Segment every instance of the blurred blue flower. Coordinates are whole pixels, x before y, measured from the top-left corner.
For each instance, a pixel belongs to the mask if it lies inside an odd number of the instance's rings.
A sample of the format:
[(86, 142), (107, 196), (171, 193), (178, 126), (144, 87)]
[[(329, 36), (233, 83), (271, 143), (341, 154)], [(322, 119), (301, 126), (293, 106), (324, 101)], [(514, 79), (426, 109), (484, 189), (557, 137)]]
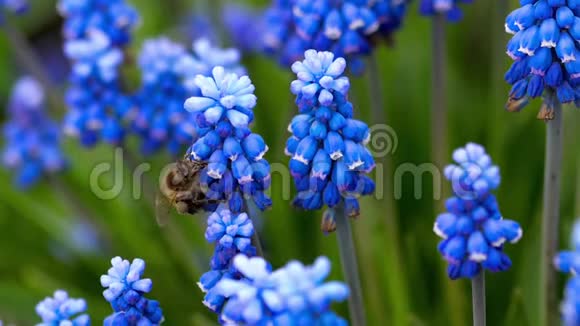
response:
[(556, 268), (560, 271), (565, 273), (569, 273), (575, 276), (580, 274), (580, 222), (576, 222), (574, 225), (571, 240), (573, 251), (563, 251), (557, 254), (557, 255), (554, 259), (554, 264)]
[(264, 156), (268, 148), (262, 137), (257, 134), (251, 133), (250, 126), (254, 119), (253, 109), (256, 103), (256, 97), (254, 93), (254, 86), (248, 76), (239, 77), (236, 73), (227, 73), (223, 67), (215, 67), (211, 76), (196, 75), (194, 84), (201, 90), (201, 95), (189, 98), (185, 103), (185, 108), (196, 116), (196, 122), (195, 127), (198, 138), (190, 148), (188, 154), (192, 160), (208, 162), (208, 166), (202, 171), (201, 182), (208, 199), (219, 201), (228, 201), (229, 209), (235, 213), (246, 211), (244, 199), (252, 199), (259, 208), (263, 210), (271, 206), (271, 201), (264, 192), (270, 187), (270, 166)]
[(190, 145), (197, 139), (196, 126), (196, 114), (186, 111), (183, 106), (183, 102), (188, 98), (197, 95), (202, 96), (201, 91), (195, 83), (195, 76), (210, 76), (214, 65), (225, 65), (226, 72), (244, 72), (245, 70), (239, 63), (239, 52), (234, 49), (222, 49), (214, 47), (205, 39), (201, 39), (195, 42), (193, 47), (194, 53), (189, 53), (186, 48), (163, 37), (145, 41), (139, 57), (139, 65), (142, 75), (142, 85), (135, 97), (136, 114), (131, 114), (133, 131), (137, 133), (142, 140), (141, 150), (145, 154), (152, 154), (165, 146), (174, 157), (183, 152), (183, 147)]
[(573, 227), (571, 238), (572, 251), (563, 251), (557, 254), (554, 258), (554, 265), (556, 269), (562, 272), (571, 274), (572, 277), (568, 280), (564, 290), (564, 299), (560, 307), (562, 316), (563, 325), (568, 326), (575, 326), (580, 325), (580, 278), (578, 275), (580, 271), (580, 223), (578, 220)]
[(562, 325), (567, 326), (576, 326), (580, 325), (580, 277), (574, 276), (568, 280), (564, 289), (564, 297), (563, 301), (560, 306), (560, 309), (562, 317)]
[(199, 95), (200, 91), (196, 81), (197, 75), (202, 75), (207, 77), (211, 77), (214, 68), (219, 66), (224, 68), (225, 74), (234, 73), (240, 76), (247, 75), (245, 68), (240, 64), (241, 54), (236, 48), (229, 48), (223, 49), (215, 46), (206, 38), (200, 38), (194, 42), (192, 47), (193, 51), (193, 56), (183, 57), (179, 65), (178, 69), (185, 79), (186, 89)]
[(463, 13), (458, 6), (461, 4), (469, 4), (473, 2), (473, 0), (421, 0), (420, 7), (420, 14), (427, 16), (433, 16), (439, 14), (445, 14), (448, 20), (452, 22), (457, 22), (463, 18)]
[(83, 146), (92, 147), (101, 140), (114, 145), (120, 145), (124, 140), (127, 125), (134, 113), (134, 99), (122, 93), (119, 78), (119, 69), (124, 60), (124, 48), (130, 40), (130, 34), (138, 19), (136, 11), (122, 0), (61, 0), (58, 5), (59, 9), (65, 20), (64, 30), (65, 42), (64, 48), (65, 54), (72, 64), (69, 88), (66, 93), (65, 101), (69, 109), (65, 117), (64, 129), (66, 134), (79, 138)]
[(132, 122), (133, 131), (137, 133), (142, 141), (141, 149), (144, 154), (152, 154), (165, 146), (174, 157), (183, 151), (182, 147), (192, 143), (194, 137), (187, 125), (193, 124), (192, 117), (183, 108), (183, 101), (190, 96), (184, 85), (183, 77), (179, 70), (179, 64), (186, 57), (190, 56), (184, 47), (164, 37), (148, 40), (143, 45), (138, 61), (142, 76), (142, 85), (136, 97), (138, 109)]
[(13, 13), (20, 14), (24, 13), (28, 10), (29, 6), (28, 0), (0, 0), (0, 22), (1, 24), (3, 19), (3, 15), (2, 11), (6, 10)]
[(263, 32), (260, 16), (258, 11), (238, 3), (227, 2), (224, 6), (222, 13), (222, 21), (228, 33), (228, 35), (237, 48), (243, 52), (250, 53), (259, 52), (262, 48), (259, 37), (255, 37)]
[(203, 292), (206, 293), (203, 303), (214, 312), (219, 313), (226, 299), (221, 295), (217, 294), (215, 290), (215, 285), (223, 278), (239, 279), (241, 277), (232, 266), (232, 260), (238, 254), (242, 253), (249, 256), (255, 256), (256, 250), (251, 243), (251, 238), (254, 232), (254, 227), (250, 218), (246, 213), (233, 214), (225, 205), (220, 205), (208, 218), (207, 223), (208, 225), (205, 233), (205, 237), (207, 241), (216, 245), (210, 265), (210, 271), (204, 274), (199, 280), (198, 285)]
[(145, 262), (141, 259), (134, 259), (132, 263), (119, 257), (115, 257), (111, 261), (112, 266), (106, 275), (101, 276), (101, 285), (107, 289), (102, 293), (105, 298), (111, 305), (115, 312), (105, 320), (104, 325), (159, 325), (163, 320), (163, 314), (158, 302), (154, 300), (147, 299), (143, 295), (151, 291), (152, 283), (151, 279), (141, 279), (145, 269)]
[[(291, 83), (291, 92), (297, 96), (296, 101), (300, 114), (293, 118), (288, 128), (292, 135), (287, 141), (286, 154), (291, 157), (290, 164), (290, 172), (294, 178), (298, 193), (293, 202), (295, 206), (308, 210), (317, 210), (326, 205), (331, 209), (340, 203), (344, 203), (348, 216), (355, 217), (359, 215), (358, 197), (374, 193), (375, 184), (366, 174), (374, 170), (375, 162), (366, 145), (371, 137), (367, 124), (353, 118), (353, 107), (347, 98), (350, 85), (348, 78), (341, 75), (346, 67), (346, 61), (342, 58), (335, 58), (334, 53), (309, 50), (304, 53), (306, 60), (293, 63), (292, 68), (299, 78)], [(333, 231), (332, 222), (322, 229), (326, 232)], [(324, 214), (331, 219), (332, 214)]]
[(439, 215), (436, 220), (433, 229), (435, 233), (443, 239), (439, 244), (438, 249), (445, 260), (449, 263), (448, 270), (448, 275), (451, 279), (464, 278), (473, 278), (484, 268), (492, 272), (500, 272), (511, 268), (511, 260), (503, 251), (503, 245), (508, 242), (517, 243), (524, 233), (517, 222), (503, 218), (500, 212), (496, 198), (490, 193), (500, 185), (500, 177), (499, 168), (493, 164), (482, 146), (470, 143), (463, 148), (459, 148), (454, 152), (453, 157), (457, 164), (448, 165), (445, 170), (445, 175), (452, 183), (455, 196), (446, 201), (447, 212)]
[(63, 170), (66, 166), (66, 161), (60, 147), (61, 134), (59, 126), (48, 117), (45, 111), (45, 93), (38, 81), (27, 76), (18, 80), (13, 87), (11, 96), (8, 106), (8, 120), (3, 127), (3, 136), (5, 140), (5, 144), (2, 150), (2, 164), (9, 169), (16, 170), (15, 183), (19, 188), (28, 188), (37, 182), (43, 174), (52, 174)]
[(237, 255), (232, 262), (243, 278), (239, 280), (224, 278), (216, 286), (216, 292), (229, 299), (223, 308), (222, 315), (223, 320), (234, 324), (255, 325), (347, 325), (347, 322), (330, 311), (330, 304), (343, 301), (350, 295), (348, 288), (343, 282), (324, 282), (330, 271), (330, 261), (324, 257), (318, 258), (312, 266), (305, 266), (296, 261), (291, 262), (281, 269), (272, 272), (270, 266), (264, 259), (259, 257), (249, 258), (243, 255)]
[(69, 298), (68, 293), (62, 290), (56, 290), (53, 297), (48, 297), (36, 305), (36, 313), (42, 318), (42, 323), (36, 325), (39, 326), (52, 326), (61, 325), (82, 326), (86, 326), (90, 325), (90, 317), (85, 313), (87, 309), (87, 305), (84, 299), (77, 299)]
[(395, 30), (399, 28), (404, 17), (408, 3), (406, 0), (396, 1), (319, 0), (274, 0), (271, 6), (264, 12), (262, 20), (264, 34), (263, 39), (265, 51), (278, 57), (282, 65), (289, 65), (301, 58), (303, 52), (311, 48), (321, 51), (331, 51), (337, 56), (346, 57), (351, 63), (351, 68), (355, 73), (359, 73), (364, 65), (361, 56), (367, 55), (371, 52), (375, 42), (381, 38), (390, 39)]
[(132, 7), (127, 4), (125, 0), (60, 0), (57, 6), (60, 13), (65, 19), (63, 32), (66, 39), (80, 39), (85, 38), (91, 33), (97, 30), (105, 34), (115, 47), (123, 46), (127, 44), (131, 41), (131, 32), (139, 22), (139, 17), (137, 11)]
[(513, 86), (510, 92), (507, 109), (511, 111), (518, 111), (525, 107), (530, 99), (542, 96), (546, 97), (548, 106), (542, 110), (540, 117), (546, 119), (550, 119), (554, 100), (564, 103), (576, 102), (580, 101), (580, 69), (579, 52), (575, 45), (580, 39), (580, 7), (575, 2), (535, 0), (521, 1), (521, 7), (515, 10), (507, 16), (505, 26), (507, 32), (514, 35), (507, 45), (507, 54), (515, 61), (505, 76), (505, 80)]

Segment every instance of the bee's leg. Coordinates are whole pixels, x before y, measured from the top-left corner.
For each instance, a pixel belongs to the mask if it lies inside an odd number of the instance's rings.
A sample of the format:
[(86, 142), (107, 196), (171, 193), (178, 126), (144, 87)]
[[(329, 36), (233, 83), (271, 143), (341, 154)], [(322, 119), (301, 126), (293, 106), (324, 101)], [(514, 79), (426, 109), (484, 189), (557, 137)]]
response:
[(190, 192), (184, 191), (185, 192), (180, 192), (176, 193), (175, 198), (176, 201), (189, 201), (194, 199), (194, 195)]

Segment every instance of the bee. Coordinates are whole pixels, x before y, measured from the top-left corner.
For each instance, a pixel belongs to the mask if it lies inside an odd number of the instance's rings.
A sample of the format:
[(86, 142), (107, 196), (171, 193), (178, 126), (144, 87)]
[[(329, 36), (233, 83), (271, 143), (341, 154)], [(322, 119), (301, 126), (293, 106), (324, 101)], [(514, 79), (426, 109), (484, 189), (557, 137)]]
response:
[(172, 205), (178, 213), (184, 215), (189, 214), (194, 215), (203, 209), (204, 205), (215, 202), (207, 199), (203, 190), (200, 184), (200, 172), (208, 165), (205, 162), (193, 161), (186, 158), (170, 164), (161, 173), (159, 181), (159, 191), (156, 197), (156, 212), (157, 222), (162, 226), (167, 224), (169, 212)]

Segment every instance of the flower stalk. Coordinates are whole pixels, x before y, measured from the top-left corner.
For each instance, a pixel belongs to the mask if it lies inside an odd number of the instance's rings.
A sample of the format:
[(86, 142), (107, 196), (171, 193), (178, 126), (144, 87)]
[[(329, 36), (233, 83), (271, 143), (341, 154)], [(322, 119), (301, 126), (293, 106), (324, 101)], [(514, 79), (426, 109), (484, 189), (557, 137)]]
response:
[(483, 269), (480, 273), (471, 280), (472, 284), (472, 294), (473, 316), (473, 326), (486, 326), (486, 311), (485, 278), (485, 272)]
[(352, 325), (357, 326), (362, 326), (366, 325), (363, 298), (355, 246), (351, 228), (349, 218), (345, 211), (344, 204), (342, 202), (334, 208), (337, 231), (337, 237), (343, 272), (350, 289), (350, 295), (348, 301), (349, 311)]
[(559, 323), (558, 302), (556, 291), (556, 273), (552, 265), (552, 260), (556, 253), (558, 242), (558, 233), (560, 204), (561, 172), (563, 149), (563, 134), (562, 130), (563, 122), (563, 116), (562, 107), (560, 102), (555, 96), (546, 100), (553, 102), (544, 104), (552, 107), (553, 120), (547, 121), (545, 165), (543, 205), (542, 236), (542, 244), (540, 274), (540, 317), (541, 325), (555, 325)]
[(432, 83), (432, 93), (431, 144), (432, 157), (436, 166), (442, 168), (444, 164), (447, 153), (447, 104), (446, 45), (446, 35), (445, 30), (446, 18), (445, 14), (437, 14), (433, 19), (433, 33), (432, 38), (433, 46)]

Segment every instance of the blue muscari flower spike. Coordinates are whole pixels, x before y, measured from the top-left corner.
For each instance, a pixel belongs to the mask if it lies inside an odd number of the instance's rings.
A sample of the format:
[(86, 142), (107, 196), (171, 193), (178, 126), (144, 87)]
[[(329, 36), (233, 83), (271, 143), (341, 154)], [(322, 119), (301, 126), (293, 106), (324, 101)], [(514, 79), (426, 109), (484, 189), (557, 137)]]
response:
[(568, 326), (576, 326), (580, 324), (580, 279), (579, 275), (580, 267), (580, 222), (576, 222), (573, 228), (571, 240), (572, 247), (572, 251), (563, 251), (557, 254), (554, 258), (554, 264), (557, 269), (562, 272), (571, 274), (572, 277), (568, 280), (564, 290), (564, 299), (560, 306), (562, 317), (563, 325)]
[[(290, 172), (294, 178), (298, 193), (293, 202), (295, 206), (308, 210), (315, 210), (327, 206), (331, 209), (343, 202), (348, 216), (355, 217), (359, 215), (358, 197), (374, 193), (374, 182), (366, 175), (374, 169), (375, 161), (366, 146), (371, 136), (367, 124), (353, 118), (353, 107), (347, 98), (350, 85), (347, 77), (341, 76), (346, 67), (346, 61), (342, 58), (335, 58), (334, 53), (309, 50), (305, 52), (305, 60), (294, 63), (292, 69), (299, 78), (291, 83), (291, 92), (297, 96), (296, 101), (300, 114), (294, 117), (288, 128), (292, 135), (288, 140), (285, 152), (290, 158)], [(332, 214), (325, 214), (326, 218), (322, 228), (326, 232), (333, 231)]]
[(256, 205), (262, 210), (271, 206), (271, 200), (264, 194), (270, 185), (270, 166), (264, 156), (268, 148), (262, 137), (251, 132), (250, 127), (254, 117), (253, 110), (257, 100), (254, 94), (254, 86), (248, 76), (239, 77), (236, 73), (227, 73), (223, 67), (214, 67), (211, 76), (196, 75), (195, 84), (200, 90), (200, 96), (194, 96), (185, 101), (185, 108), (196, 116), (196, 133), (199, 137), (187, 152), (192, 160), (208, 162), (207, 168), (202, 171), (201, 183), (206, 191), (206, 197), (211, 200), (222, 201), (228, 201), (229, 209), (236, 213), (247, 211), (243, 200), (252, 198)]
[(509, 84), (513, 85), (506, 108), (511, 111), (518, 111), (527, 105), (529, 99), (544, 96), (547, 101), (547, 107), (543, 107), (539, 117), (550, 120), (554, 100), (564, 103), (577, 102), (577, 107), (580, 100), (580, 60), (580, 53), (575, 45), (580, 39), (580, 5), (576, 1), (520, 0), (521, 7), (515, 10), (507, 16), (505, 26), (507, 32), (514, 35), (507, 45), (507, 54), (515, 61), (505, 75), (505, 79)]
[(238, 272), (244, 277), (240, 280), (228, 279), (221, 280), (215, 287), (216, 291), (229, 299), (223, 309), (221, 317), (225, 321), (233, 324), (260, 325), (347, 325), (346, 321), (333, 313), (330, 309), (331, 303), (344, 301), (349, 295), (348, 287), (343, 282), (324, 282), (330, 271), (330, 261), (325, 257), (318, 258), (312, 266), (305, 266), (296, 261), (289, 262), (286, 266), (273, 272), (270, 266), (264, 259), (259, 257), (249, 258), (243, 255), (239, 255), (234, 258), (233, 263)]
[(490, 157), (482, 146), (472, 143), (468, 143), (464, 148), (460, 148), (454, 151), (453, 158), (456, 163), (446, 166), (444, 173), (446, 178), (451, 181), (456, 194), (460, 194), (463, 199), (469, 196), (482, 198), (499, 187), (501, 180), (499, 169), (496, 165), (493, 165)]
[(205, 294), (203, 303), (211, 310), (217, 313), (220, 312), (226, 299), (223, 295), (218, 294), (215, 289), (215, 285), (221, 280), (226, 278), (231, 279), (240, 279), (241, 276), (232, 265), (233, 258), (238, 254), (243, 253), (244, 255), (253, 256), (256, 254), (256, 249), (251, 243), (251, 238), (254, 233), (254, 227), (250, 218), (246, 213), (240, 213), (236, 214), (231, 212), (226, 205), (221, 205), (208, 217), (205, 237), (208, 242), (215, 244), (214, 254), (211, 260), (210, 266), (210, 270), (200, 278), (198, 285)]
[(152, 283), (151, 279), (142, 279), (145, 267), (145, 262), (141, 259), (134, 259), (132, 263), (119, 257), (116, 257), (111, 260), (112, 267), (109, 269), (107, 274), (101, 276), (101, 285), (107, 289), (102, 293), (105, 298), (111, 305), (115, 312), (104, 320), (104, 325), (116, 326), (117, 325), (159, 325), (163, 320), (163, 314), (158, 302), (154, 300), (147, 299), (143, 295), (151, 291)]
[(447, 212), (439, 215), (434, 225), (434, 232), (443, 239), (439, 244), (438, 250), (449, 264), (448, 269), (448, 275), (451, 279), (466, 278), (472, 278), (479, 274), (482, 268), (495, 272), (506, 271), (511, 265), (511, 260), (503, 251), (504, 243), (517, 243), (523, 235), (523, 231), (517, 222), (503, 218), (500, 212), (496, 198), (490, 193), (500, 185), (499, 169), (494, 165), (482, 146), (471, 143), (464, 148), (460, 148), (455, 151), (453, 157), (457, 164), (453, 164), (445, 168), (445, 176), (452, 183), (455, 196), (450, 198), (446, 202)]
[(90, 325), (90, 317), (85, 313), (87, 309), (87, 305), (85, 299), (79, 299), (69, 298), (68, 293), (62, 290), (56, 290), (53, 297), (48, 297), (36, 305), (36, 313), (42, 318), (42, 323), (37, 324), (37, 326), (54, 326), (61, 325), (82, 326), (86, 326)]
[(259, 52), (261, 49), (260, 38), (255, 36), (263, 32), (261, 20), (257, 11), (237, 3), (225, 3), (222, 14), (222, 22), (227, 31), (229, 36), (236, 47), (245, 53), (250, 53)]
[(38, 81), (28, 76), (18, 79), (13, 88), (11, 98), (8, 104), (8, 120), (3, 127), (3, 134), (5, 141), (5, 145), (1, 152), (3, 166), (16, 171), (15, 182), (19, 188), (28, 188), (34, 184), (45, 174), (53, 174), (63, 170), (66, 166), (66, 161), (60, 147), (61, 132), (59, 126), (48, 117), (45, 111), (45, 93)]
[(2, 23), (3, 17), (3, 12), (4, 10), (8, 11), (12, 13), (20, 14), (24, 13), (28, 10), (29, 6), (29, 4), (27, 0), (0, 0), (0, 24)]
[(214, 65), (220, 63), (224, 65), (227, 72), (246, 72), (239, 62), (240, 55), (236, 49), (221, 49), (213, 46), (205, 39), (200, 39), (194, 43), (194, 53), (189, 53), (184, 47), (166, 38), (163, 37), (146, 41), (139, 56), (139, 66), (142, 72), (142, 86), (136, 96), (136, 113), (132, 120), (133, 131), (137, 133), (142, 140), (142, 153), (151, 154), (166, 146), (170, 153), (175, 156), (183, 151), (183, 147), (191, 144), (197, 139), (196, 128), (196, 115), (188, 112), (183, 108), (183, 101), (192, 96), (201, 95), (201, 91), (197, 86), (193, 77), (198, 75), (211, 76), (211, 71)]
[(214, 68), (219, 66), (223, 67), (226, 73), (234, 73), (240, 76), (246, 75), (246, 69), (240, 64), (241, 54), (236, 48), (228, 48), (224, 49), (214, 46), (207, 38), (200, 38), (195, 41), (192, 47), (194, 55), (182, 58), (178, 69), (184, 77), (186, 86), (188, 90), (193, 91), (199, 94), (199, 90), (195, 80), (199, 74), (210, 78)]
[(141, 150), (145, 154), (151, 154), (165, 146), (171, 154), (175, 156), (182, 151), (182, 147), (192, 142), (195, 135), (191, 132), (192, 128), (188, 127), (194, 122), (183, 108), (183, 101), (191, 94), (186, 90), (182, 76), (179, 70), (180, 62), (190, 56), (184, 47), (162, 36), (161, 38), (147, 40), (143, 46), (138, 61), (142, 76), (142, 85), (137, 95), (138, 108), (132, 123), (133, 129), (142, 140)]
[(427, 16), (433, 16), (439, 14), (445, 14), (448, 20), (452, 22), (457, 22), (463, 18), (463, 13), (460, 8), (460, 4), (469, 4), (473, 2), (473, 0), (421, 0), (420, 7), (420, 14)]
[(409, 1), (404, 0), (398, 1), (383, 0), (377, 1), (337, 0), (273, 0), (273, 4), (263, 13), (262, 21), (264, 34), (263, 39), (265, 53), (275, 54), (279, 59), (280, 63), (287, 66), (300, 59), (304, 51), (312, 48), (321, 51), (331, 51), (337, 56), (346, 57), (351, 63), (351, 68), (355, 73), (359, 73), (364, 65), (361, 56), (367, 55), (371, 52), (375, 42), (381, 38), (390, 39), (392, 35), (401, 25)]
[(66, 39), (75, 39), (86, 38), (93, 30), (98, 30), (104, 33), (110, 39), (114, 46), (123, 46), (128, 44), (131, 40), (131, 32), (139, 22), (139, 17), (137, 11), (132, 7), (127, 4), (125, 0), (59, 0), (57, 7), (59, 12), (65, 19), (63, 32)]
[(132, 117), (134, 104), (132, 98), (121, 93), (119, 78), (119, 69), (124, 60), (123, 47), (127, 45), (131, 38), (130, 34), (138, 19), (135, 10), (126, 4), (124, 0), (87, 0), (83, 1), (61, 0), (58, 4), (59, 10), (65, 19), (64, 31), (65, 41), (65, 54), (72, 63), (70, 85), (66, 93), (65, 101), (69, 109), (65, 118), (64, 129), (67, 134), (79, 138), (82, 144), (89, 147), (102, 140), (115, 145), (122, 144), (125, 135), (127, 122)]

